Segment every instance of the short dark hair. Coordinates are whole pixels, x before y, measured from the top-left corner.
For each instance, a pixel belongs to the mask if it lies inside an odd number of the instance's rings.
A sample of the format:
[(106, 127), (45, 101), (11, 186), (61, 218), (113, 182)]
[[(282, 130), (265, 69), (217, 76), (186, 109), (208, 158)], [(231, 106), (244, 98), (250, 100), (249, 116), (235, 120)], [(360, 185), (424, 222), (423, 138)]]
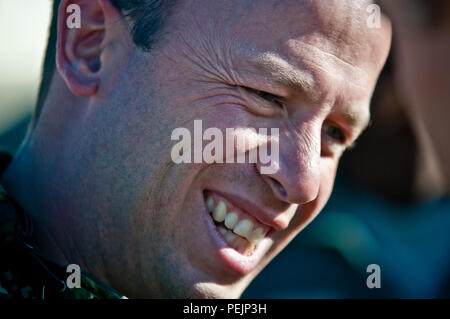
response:
[[(133, 24), (132, 34), (133, 40), (136, 46), (145, 51), (150, 51), (153, 45), (157, 42), (159, 34), (167, 17), (174, 4), (178, 0), (111, 0), (112, 3), (120, 10), (122, 14), (130, 19)], [(61, 0), (53, 0), (52, 15), (48, 40), (41, 77), (41, 81), (35, 110), (31, 124), (31, 129), (35, 126), (38, 120), (49, 91), (53, 75), (56, 69), (56, 56), (57, 26), (58, 10)]]

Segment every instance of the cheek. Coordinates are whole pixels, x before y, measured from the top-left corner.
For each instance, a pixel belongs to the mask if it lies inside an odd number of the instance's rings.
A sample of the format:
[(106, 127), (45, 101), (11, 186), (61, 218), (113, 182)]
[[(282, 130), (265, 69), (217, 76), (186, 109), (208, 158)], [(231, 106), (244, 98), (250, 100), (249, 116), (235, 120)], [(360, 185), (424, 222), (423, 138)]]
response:
[(320, 191), (317, 200), (321, 210), (328, 200), (331, 194), (334, 184), (337, 169), (339, 160), (337, 159), (325, 158), (327, 159), (321, 159), (321, 178)]

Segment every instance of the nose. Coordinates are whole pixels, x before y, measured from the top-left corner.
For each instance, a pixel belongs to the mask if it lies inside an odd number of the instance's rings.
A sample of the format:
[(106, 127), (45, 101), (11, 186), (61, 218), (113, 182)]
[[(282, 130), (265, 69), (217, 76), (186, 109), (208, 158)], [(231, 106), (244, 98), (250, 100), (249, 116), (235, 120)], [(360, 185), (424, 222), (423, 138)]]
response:
[[(280, 133), (278, 144), (279, 154), (277, 169), (267, 173), (263, 173), (261, 162), (257, 162), (257, 168), (265, 181), (269, 185), (276, 197), (285, 202), (302, 205), (312, 201), (316, 198), (319, 191), (320, 181), (320, 159), (321, 143), (320, 139), (321, 129), (314, 126), (305, 124), (300, 132), (285, 131)], [(274, 151), (273, 144), (271, 151)]]

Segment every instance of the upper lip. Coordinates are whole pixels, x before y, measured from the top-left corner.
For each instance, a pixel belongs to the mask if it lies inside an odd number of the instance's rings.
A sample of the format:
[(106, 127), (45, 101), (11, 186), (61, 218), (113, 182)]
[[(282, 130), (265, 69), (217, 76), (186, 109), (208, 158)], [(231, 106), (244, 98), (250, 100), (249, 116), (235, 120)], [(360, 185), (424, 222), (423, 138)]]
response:
[(273, 218), (280, 213), (274, 210), (264, 207), (259, 206), (252, 201), (237, 194), (232, 194), (214, 189), (215, 190), (210, 190), (225, 198), (232, 204), (238, 207), (253, 217), (259, 222), (268, 226), (276, 230), (280, 230), (285, 228), (285, 226), (279, 223)]

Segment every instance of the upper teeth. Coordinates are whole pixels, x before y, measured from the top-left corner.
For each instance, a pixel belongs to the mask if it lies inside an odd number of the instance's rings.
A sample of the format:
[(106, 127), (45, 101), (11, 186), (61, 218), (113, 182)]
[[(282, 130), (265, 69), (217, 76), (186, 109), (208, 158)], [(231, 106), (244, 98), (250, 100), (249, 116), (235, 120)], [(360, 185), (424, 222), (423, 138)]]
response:
[(232, 212), (231, 212), (227, 214), (225, 220), (225, 226), (229, 229), (234, 229), (238, 222), (238, 216), (236, 213)]
[(244, 219), (246, 220), (242, 220), (234, 227), (233, 231), (237, 234), (243, 237), (248, 238), (251, 236), (251, 232), (253, 227), (253, 223), (251, 221)]
[(207, 201), (206, 204), (207, 202), (207, 207), (210, 212), (212, 212), (214, 209), (214, 201), (212, 197), (208, 197)]
[(214, 220), (218, 222), (222, 222), (225, 220), (227, 213), (226, 204), (222, 201), (220, 201), (218, 205), (215, 208), (212, 214)]
[[(232, 211), (227, 214), (227, 205), (223, 200), (219, 200), (217, 206), (215, 206), (213, 197), (209, 196), (207, 199), (206, 203), (208, 210), (212, 213), (212, 217), (215, 221), (219, 222), (224, 222), (224, 225), (235, 234), (245, 238), (253, 244), (256, 245), (260, 243), (264, 238), (268, 230), (263, 227), (257, 227), (254, 230), (254, 223), (250, 220), (246, 218), (239, 220), (239, 216), (236, 212)], [(231, 242), (231, 233), (224, 237)], [(220, 232), (225, 235), (225, 229), (219, 228)]]

